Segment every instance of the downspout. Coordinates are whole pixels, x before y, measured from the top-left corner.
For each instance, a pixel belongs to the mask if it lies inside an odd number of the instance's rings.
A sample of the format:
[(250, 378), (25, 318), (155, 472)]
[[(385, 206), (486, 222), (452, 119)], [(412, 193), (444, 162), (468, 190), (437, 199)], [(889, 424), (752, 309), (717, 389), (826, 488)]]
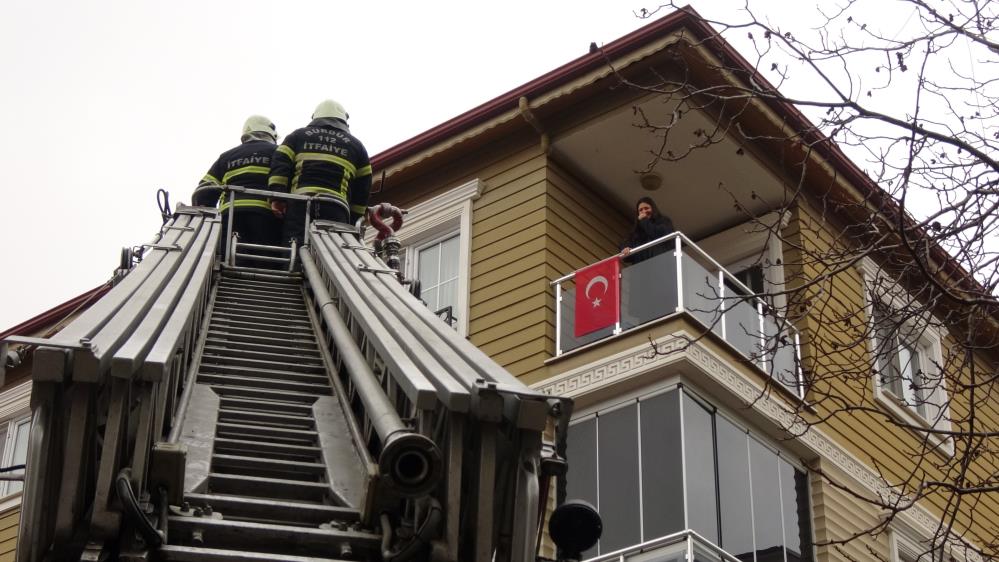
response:
[(528, 100), (525, 96), (521, 96), (518, 103), (520, 115), (527, 123), (531, 125), (540, 136), (540, 145), (544, 154), (550, 154), (550, 138), (548, 134), (544, 129), (536, 116), (531, 109)]

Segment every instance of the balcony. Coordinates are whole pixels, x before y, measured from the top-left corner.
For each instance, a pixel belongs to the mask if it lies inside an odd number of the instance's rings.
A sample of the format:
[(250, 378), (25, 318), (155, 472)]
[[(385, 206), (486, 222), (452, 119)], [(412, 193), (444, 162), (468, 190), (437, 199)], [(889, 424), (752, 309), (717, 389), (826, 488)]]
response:
[(676, 315), (686, 315), (702, 327), (704, 332), (720, 339), (794, 395), (803, 399), (805, 389), (800, 367), (800, 337), (798, 331), (756, 292), (748, 287), (682, 233), (676, 232), (634, 249), (633, 254), (648, 249), (654, 256), (621, 269), (619, 300), (620, 318), (617, 324), (576, 337), (575, 333), (576, 271), (554, 281), (556, 302), (556, 357), (638, 329), (643, 326)]
[[(727, 553), (720, 548), (690, 529), (589, 559), (585, 562), (732, 562), (741, 562), (739, 558)], [(783, 552), (779, 551), (780, 558), (774, 557), (773, 560), (783, 560)]]

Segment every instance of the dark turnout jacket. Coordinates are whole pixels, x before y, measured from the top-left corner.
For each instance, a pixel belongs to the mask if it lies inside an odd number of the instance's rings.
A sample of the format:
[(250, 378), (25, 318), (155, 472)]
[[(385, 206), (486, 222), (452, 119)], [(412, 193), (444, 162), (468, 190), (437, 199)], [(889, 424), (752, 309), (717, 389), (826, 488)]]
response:
[[(633, 249), (641, 245), (674, 232), (674, 228), (670, 219), (664, 215), (654, 218), (646, 218), (639, 221), (634, 229), (620, 246), (622, 250), (626, 247)], [(637, 252), (633, 252), (623, 258), (624, 262), (631, 264), (638, 263), (665, 252), (671, 248), (668, 244), (661, 243)]]
[[(230, 207), (228, 197), (220, 201), (222, 189), (211, 186), (234, 185), (248, 188), (264, 190), (268, 189), (267, 184), (272, 159), (276, 146), (273, 142), (262, 140), (249, 140), (221, 154), (200, 182), (192, 201), (193, 205), (208, 206), (215, 206), (217, 202), (221, 203), (220, 209), (225, 212)], [(235, 199), (235, 206), (240, 209), (252, 209), (271, 212), (266, 196), (261, 196), (237, 193)]]
[(372, 170), (366, 150), (360, 141), (350, 133), (346, 125), (337, 119), (315, 119), (306, 127), (298, 129), (288, 135), (277, 149), (271, 166), (268, 186), (270, 190), (296, 194), (321, 194), (331, 196), (349, 212), (352, 222), (365, 213), (370, 192)]

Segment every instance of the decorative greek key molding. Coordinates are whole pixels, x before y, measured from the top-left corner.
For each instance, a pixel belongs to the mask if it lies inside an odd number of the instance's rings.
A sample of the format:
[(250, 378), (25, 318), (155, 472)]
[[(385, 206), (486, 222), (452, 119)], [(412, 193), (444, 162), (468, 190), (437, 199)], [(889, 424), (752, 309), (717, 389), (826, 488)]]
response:
[[(691, 342), (687, 333), (679, 332), (653, 340), (661, 354), (654, 354), (648, 343), (605, 358), (595, 363), (571, 370), (536, 384), (534, 388), (543, 393), (573, 398), (605, 389), (668, 364), (684, 360), (693, 365), (724, 388), (748, 407), (761, 414), (782, 430), (794, 435), (792, 439), (804, 445), (818, 456), (827, 461), (883, 500), (898, 498), (897, 494), (876, 472), (818, 428), (805, 426), (798, 421), (790, 408), (773, 397), (767, 391), (700, 342)], [(922, 506), (917, 505), (897, 515), (927, 538), (933, 536), (941, 521)], [(982, 557), (970, 552), (966, 560), (970, 562), (980, 562)]]
[(614, 355), (606, 357), (600, 362), (572, 370), (534, 385), (534, 389), (549, 395), (575, 397), (614, 385), (621, 380), (628, 379), (682, 359), (681, 351), (686, 342), (677, 336), (657, 341), (661, 354), (654, 354), (647, 343)]

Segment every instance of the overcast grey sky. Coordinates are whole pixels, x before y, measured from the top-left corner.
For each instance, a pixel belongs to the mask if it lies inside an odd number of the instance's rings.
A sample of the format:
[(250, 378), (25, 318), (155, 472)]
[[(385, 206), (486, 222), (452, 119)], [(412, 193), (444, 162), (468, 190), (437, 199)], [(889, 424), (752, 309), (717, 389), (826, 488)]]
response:
[[(6, 5), (0, 24), (0, 124), (0, 164), (3, 170), (0, 236), (4, 246), (0, 330), (10, 327), (106, 281), (118, 262), (120, 248), (149, 242), (161, 224), (154, 196), (158, 187), (170, 190), (172, 203), (189, 201), (193, 187), (219, 153), (237, 144), (242, 122), (251, 113), (272, 117), (282, 135), (306, 124), (316, 103), (330, 96), (344, 104), (351, 115), (351, 129), (374, 155), (586, 53), (591, 40), (603, 45), (647, 23), (634, 16), (635, 10), (656, 5), (637, 1), (549, 0), (493, 2), (367, 2), (226, 0), (151, 2), (132, 0), (66, 1), (39, 0)], [(705, 15), (718, 15), (719, 1), (691, 3)], [(789, 3), (774, 1), (769, 5), (783, 9)]]

